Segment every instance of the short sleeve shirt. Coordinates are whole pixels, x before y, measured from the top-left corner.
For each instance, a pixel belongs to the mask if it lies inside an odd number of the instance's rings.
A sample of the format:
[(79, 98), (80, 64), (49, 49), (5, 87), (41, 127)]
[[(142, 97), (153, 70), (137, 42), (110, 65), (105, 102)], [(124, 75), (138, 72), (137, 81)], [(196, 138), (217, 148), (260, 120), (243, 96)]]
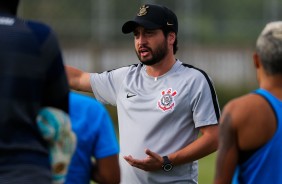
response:
[[(131, 155), (135, 158), (142, 159), (146, 157), (143, 149), (148, 148), (161, 155), (166, 155), (181, 149), (197, 139), (199, 131), (197, 128), (203, 126), (217, 124), (220, 112), (217, 97), (211, 80), (205, 72), (194, 67), (183, 63), (177, 60), (173, 67), (165, 74), (157, 78), (149, 76), (146, 71), (146, 66), (141, 63), (98, 74), (98, 73), (91, 74), (91, 85), (95, 96), (99, 101), (117, 106), (119, 122), (120, 152), (121, 157), (125, 155)], [(164, 174), (162, 170), (155, 172), (146, 172), (132, 167), (121, 158), (120, 161), (122, 173), (122, 183), (156, 183), (163, 181), (170, 183), (177, 181), (180, 177), (184, 182), (188, 180), (194, 180), (197, 176), (197, 162), (189, 163), (174, 167), (172, 172)]]

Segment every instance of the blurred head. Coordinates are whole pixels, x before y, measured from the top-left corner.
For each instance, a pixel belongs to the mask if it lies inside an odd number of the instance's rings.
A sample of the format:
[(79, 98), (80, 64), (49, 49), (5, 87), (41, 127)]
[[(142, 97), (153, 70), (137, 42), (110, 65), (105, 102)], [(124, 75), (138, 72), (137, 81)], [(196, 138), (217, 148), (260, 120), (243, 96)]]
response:
[(275, 22), (271, 22), (267, 24), (259, 36), (257, 40), (256, 47), (256, 52), (259, 57), (260, 60), (265, 72), (269, 75), (274, 75), (278, 74), (282, 75), (282, 21), (277, 21)]
[(17, 14), (18, 4), (19, 4), (19, 0), (0, 0), (0, 11), (3, 12), (4, 12), (15, 15)]
[(156, 5), (150, 4), (146, 4), (142, 6), (141, 6), (136, 16), (133, 20), (127, 21), (122, 27), (122, 32), (125, 34), (133, 32), (138, 26), (141, 26), (148, 30), (161, 29), (163, 32), (166, 38), (170, 32), (174, 32), (176, 36), (176, 38), (173, 47), (173, 53), (175, 54), (178, 48), (177, 47), (177, 42), (178, 22), (177, 17), (174, 12), (173, 12), (169, 9), (167, 7)]

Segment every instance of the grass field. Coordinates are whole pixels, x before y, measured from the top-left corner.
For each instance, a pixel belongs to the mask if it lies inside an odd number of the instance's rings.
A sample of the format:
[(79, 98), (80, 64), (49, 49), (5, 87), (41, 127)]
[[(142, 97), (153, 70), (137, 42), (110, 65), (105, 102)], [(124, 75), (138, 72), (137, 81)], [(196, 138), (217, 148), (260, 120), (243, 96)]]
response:
[(199, 160), (199, 184), (212, 184), (215, 172), (215, 167), (216, 153), (214, 153), (210, 155)]
[[(216, 153), (214, 153), (210, 155), (199, 160), (199, 184), (212, 184), (214, 176), (215, 170), (215, 165)], [(91, 182), (91, 184), (95, 184), (97, 183)]]

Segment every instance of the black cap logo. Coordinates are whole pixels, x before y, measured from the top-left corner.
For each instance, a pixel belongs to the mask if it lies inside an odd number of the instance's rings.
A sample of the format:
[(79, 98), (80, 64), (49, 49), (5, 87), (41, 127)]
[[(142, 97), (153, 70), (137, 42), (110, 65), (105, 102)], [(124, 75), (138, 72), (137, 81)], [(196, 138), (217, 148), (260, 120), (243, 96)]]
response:
[(144, 5), (142, 6), (141, 6), (138, 14), (136, 15), (139, 16), (143, 16), (147, 14), (147, 8), (149, 8), (149, 6)]

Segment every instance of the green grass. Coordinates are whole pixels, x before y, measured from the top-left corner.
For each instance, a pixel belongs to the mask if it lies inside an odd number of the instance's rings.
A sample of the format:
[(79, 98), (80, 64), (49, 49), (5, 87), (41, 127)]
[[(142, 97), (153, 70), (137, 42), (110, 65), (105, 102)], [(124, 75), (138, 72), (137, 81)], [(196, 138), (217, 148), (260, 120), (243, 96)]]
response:
[(203, 158), (199, 160), (199, 184), (212, 184), (215, 172), (215, 166), (216, 156), (216, 152)]
[[(214, 153), (210, 155), (203, 158), (199, 160), (199, 184), (212, 184), (215, 172), (215, 165), (216, 153)], [(91, 182), (91, 184), (96, 184), (95, 182)]]

